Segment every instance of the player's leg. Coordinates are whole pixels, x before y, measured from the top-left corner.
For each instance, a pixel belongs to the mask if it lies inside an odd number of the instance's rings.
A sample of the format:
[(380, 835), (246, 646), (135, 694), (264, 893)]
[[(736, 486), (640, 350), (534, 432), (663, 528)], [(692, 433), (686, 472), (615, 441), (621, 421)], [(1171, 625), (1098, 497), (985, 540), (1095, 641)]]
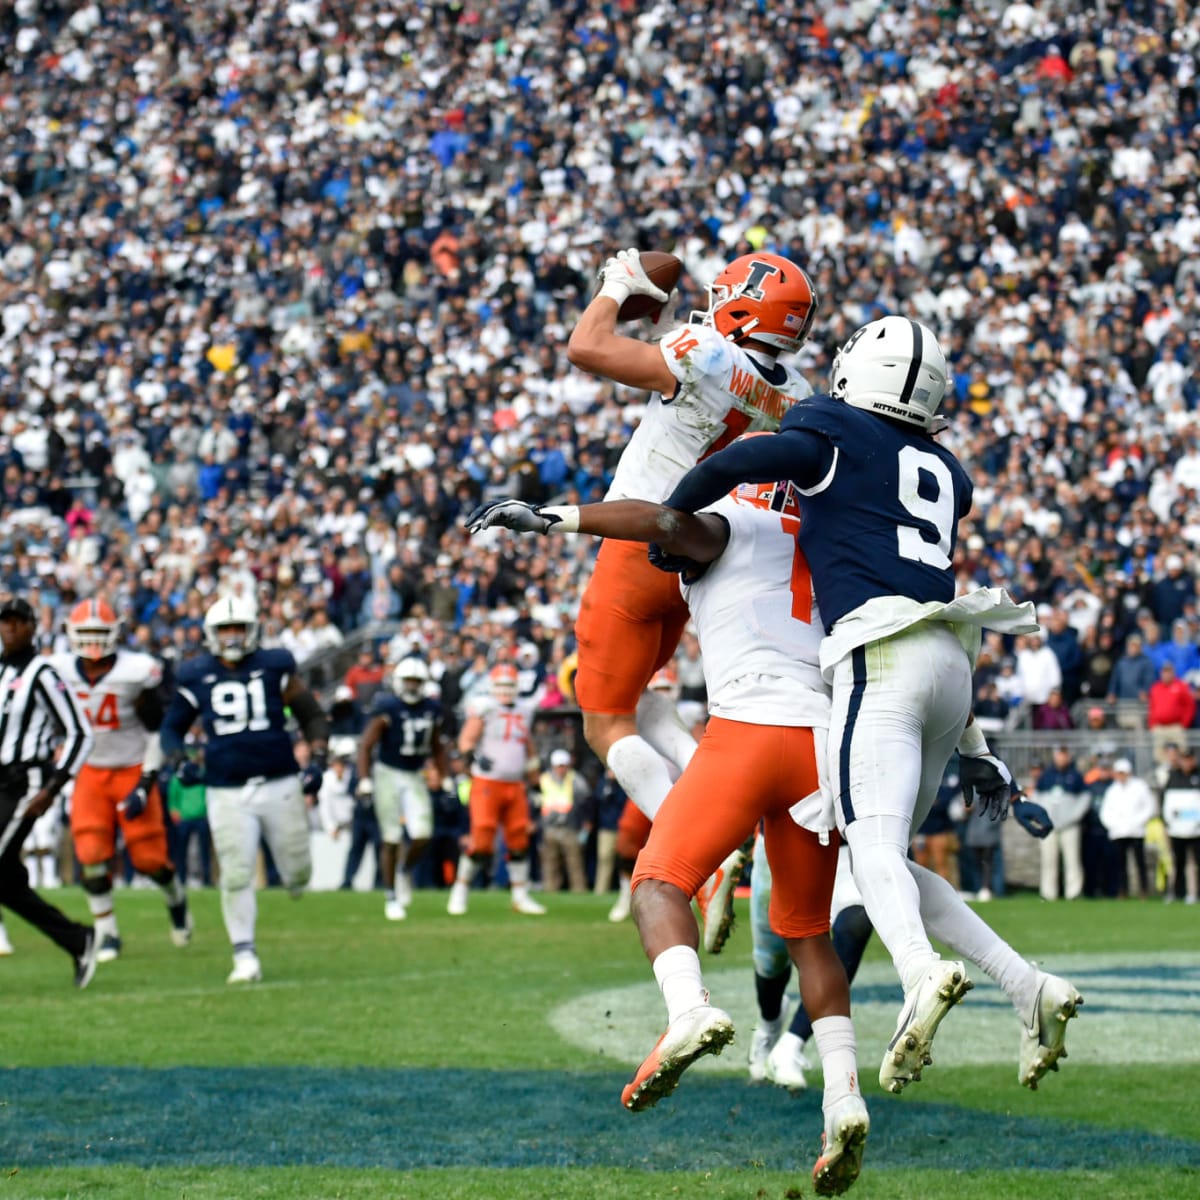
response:
[(599, 895), (607, 893), (612, 885), (614, 872), (616, 868), (616, 830), (598, 829), (596, 833), (596, 870), (593, 888), (594, 894)]
[[(171, 928), (171, 937), (174, 944), (181, 947), (188, 945), (191, 939), (192, 925), (185, 888), (179, 880), (169, 853), (165, 815), (158, 787), (154, 785), (149, 790), (145, 809), (136, 818), (128, 819), (118, 809), (118, 820), (130, 858), (135, 870), (149, 877), (158, 887), (167, 907)], [(139, 783), (142, 771), (139, 765), (116, 774), (126, 776), (114, 779), (114, 784), (128, 795)]]
[(299, 775), (267, 780), (257, 786), (255, 801), (265, 840), (276, 865), (282, 883), (293, 899), (301, 896), (312, 875), (311, 833), (307, 806), (303, 795)]
[(906, 997), (879, 1076), (884, 1090), (899, 1091), (931, 1061), (930, 1048), (939, 1023), (970, 986), (961, 962), (940, 962), (921, 921), (919, 892), (906, 864), (912, 830), (921, 824), (933, 801), (941, 773), (967, 719), (971, 694), (970, 665), (959, 641), (947, 627), (919, 628), (853, 651), (835, 667), (829, 755), (838, 822), (850, 847), (853, 874), (870, 919), (892, 957)]
[(248, 983), (261, 979), (261, 969), (256, 946), (256, 925), (257, 907), (254, 887), (256, 859), (262, 831), (260, 819), (252, 803), (256, 784), (232, 787), (208, 787), (206, 795), (213, 841), (220, 868), (220, 886), (222, 915), (233, 950), (234, 967), (228, 978), (229, 983)]
[(793, 968), (786, 943), (770, 926), (769, 909), (771, 890), (771, 872), (760, 831), (756, 838), (751, 881), (751, 918), (752, 954), (759, 1019), (751, 1038), (748, 1059), (751, 1082), (760, 1082), (767, 1079), (767, 1060), (784, 1031), (783, 1003)]
[(617, 923), (630, 917), (632, 878), (637, 857), (649, 838), (651, 822), (631, 800), (627, 800), (618, 823), (615, 845), (615, 857), (618, 875), (618, 897), (608, 915), (609, 921)]
[(470, 783), (468, 844), (465, 852), (460, 854), (455, 881), (450, 890), (447, 911), (451, 916), (466, 915), (471, 884), (480, 868), (490, 862), (493, 856), (496, 836), (499, 825), (502, 794), (496, 781), (473, 776)]
[(504, 782), (500, 805), (500, 817), (507, 849), (507, 863), (513, 911), (523, 915), (545, 915), (545, 908), (529, 895), (529, 854), (531, 817), (525, 785), (520, 782)]
[(638, 857), (633, 879), (633, 912), (644, 949), (666, 1002), (668, 1029), (623, 1091), (622, 1102), (631, 1109), (647, 1108), (674, 1090), (683, 1071), (701, 1055), (720, 1051), (733, 1037), (733, 1024), (727, 1013), (709, 1004), (698, 957), (699, 931), (689, 903), (696, 890), (736, 845), (742, 844), (754, 831), (778, 777), (776, 730), (713, 718), (691, 762), (672, 789), (653, 824), (648, 842)]
[(407, 843), (396, 871), (395, 880), (397, 900), (406, 911), (411, 903), (413, 889), (412, 884), (413, 871), (424, 855), (432, 837), (434, 824), (433, 800), (426, 782), (421, 772), (403, 772), (402, 803), (403, 822), (407, 837)]
[(389, 920), (402, 920), (406, 915), (406, 906), (398, 900), (396, 892), (396, 863), (402, 834), (401, 811), (401, 772), (382, 763), (376, 763), (373, 770), (374, 804), (382, 841), (379, 858), (379, 871), (382, 877), (385, 895), (385, 917)]
[(81, 870), (82, 884), (93, 920), (97, 944), (97, 962), (115, 961), (121, 951), (121, 941), (113, 903), (113, 880), (110, 865), (115, 853), (117, 821), (116, 804), (122, 798), (110, 785), (113, 771), (84, 764), (77, 776), (71, 798), (70, 828)]

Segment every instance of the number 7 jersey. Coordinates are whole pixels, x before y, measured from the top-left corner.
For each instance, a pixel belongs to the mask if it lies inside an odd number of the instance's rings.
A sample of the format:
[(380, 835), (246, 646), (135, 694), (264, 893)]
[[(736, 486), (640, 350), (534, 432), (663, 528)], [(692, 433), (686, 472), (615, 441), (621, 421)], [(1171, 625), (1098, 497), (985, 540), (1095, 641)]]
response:
[(208, 653), (185, 663), (179, 669), (177, 691), (164, 720), (164, 729), (170, 729), (182, 739), (198, 717), (205, 731), (205, 778), (209, 787), (237, 787), (254, 778), (278, 778), (299, 773), (287, 727), (287, 711), (283, 695), (297, 666), (291, 653), (282, 649), (257, 649), (231, 667)]

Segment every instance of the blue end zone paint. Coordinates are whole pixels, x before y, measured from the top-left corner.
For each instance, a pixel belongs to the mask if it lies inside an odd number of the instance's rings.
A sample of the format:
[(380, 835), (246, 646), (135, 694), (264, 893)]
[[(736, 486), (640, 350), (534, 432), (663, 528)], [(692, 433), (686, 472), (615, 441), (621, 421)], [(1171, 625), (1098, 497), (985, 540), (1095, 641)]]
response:
[[(0, 1072), (0, 1168), (124, 1163), (145, 1166), (243, 1166), (325, 1165), (358, 1168), (618, 1166), (655, 1171), (702, 1170), (765, 1161), (774, 1169), (810, 1170), (821, 1128), (819, 1095), (807, 1094), (789, 1102), (773, 1089), (732, 1086), (728, 1080), (687, 1080), (684, 1093), (639, 1116), (623, 1111), (618, 1100), (625, 1076), (598, 1073), (184, 1068), (157, 1071), (87, 1067), (85, 1089), (80, 1068), (17, 1069)], [(1037, 1146), (1036, 1155), (1021, 1156), (1022, 1166), (1053, 1170), (1128, 1166), (1131, 1145), (1142, 1161), (1200, 1168), (1200, 1143), (1070, 1122), (1021, 1119), (946, 1106), (898, 1102), (874, 1097), (869, 1152), (871, 1169), (914, 1167), (1002, 1170), (1013, 1167), (1013, 1145)]]

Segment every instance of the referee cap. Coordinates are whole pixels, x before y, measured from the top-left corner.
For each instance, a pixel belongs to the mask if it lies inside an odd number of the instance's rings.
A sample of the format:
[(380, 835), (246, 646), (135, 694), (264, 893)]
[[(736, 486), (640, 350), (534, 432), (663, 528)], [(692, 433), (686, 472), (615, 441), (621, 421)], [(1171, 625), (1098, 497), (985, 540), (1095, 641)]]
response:
[(0, 619), (15, 618), (32, 622), (36, 622), (36, 614), (32, 606), (26, 599), (19, 597), (10, 597), (0, 602)]

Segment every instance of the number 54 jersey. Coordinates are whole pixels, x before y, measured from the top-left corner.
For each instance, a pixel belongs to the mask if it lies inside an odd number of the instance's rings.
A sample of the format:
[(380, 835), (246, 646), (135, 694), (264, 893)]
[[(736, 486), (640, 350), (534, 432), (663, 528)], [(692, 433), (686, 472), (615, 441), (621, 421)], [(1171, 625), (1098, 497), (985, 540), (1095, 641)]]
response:
[(84, 674), (75, 655), (67, 653), (53, 654), (51, 661), (65, 683), (78, 698), (92, 726), (95, 737), (93, 748), (87, 759), (88, 765), (101, 768), (118, 768), (140, 765), (144, 759), (149, 732), (137, 713), (137, 701), (142, 694), (160, 687), (163, 681), (163, 668), (159, 660), (148, 654), (121, 649), (116, 652), (112, 668), (93, 684)]
[(287, 716), (284, 694), (297, 666), (290, 651), (275, 649), (257, 649), (231, 667), (209, 653), (184, 663), (179, 669), (177, 691), (164, 720), (164, 729), (173, 730), (181, 739), (198, 717), (206, 735), (205, 760), (206, 784), (218, 788), (241, 786), (252, 778), (274, 779), (299, 773), (291, 737), (286, 728)]

